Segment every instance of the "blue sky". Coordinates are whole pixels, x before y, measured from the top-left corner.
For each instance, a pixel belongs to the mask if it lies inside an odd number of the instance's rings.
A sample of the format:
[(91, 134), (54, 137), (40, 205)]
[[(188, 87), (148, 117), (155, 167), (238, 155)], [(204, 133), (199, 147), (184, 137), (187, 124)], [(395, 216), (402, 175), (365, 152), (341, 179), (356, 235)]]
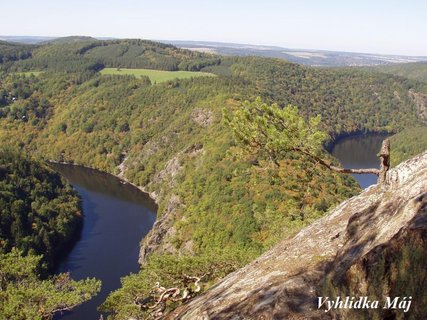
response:
[(274, 45), (293, 48), (318, 49), (427, 56), (427, 1), (423, 0), (340, 0), (245, 0), (181, 0), (115, 0), (1, 0), (0, 35), (30, 35), (53, 36), (81, 35), (174, 40), (199, 40)]

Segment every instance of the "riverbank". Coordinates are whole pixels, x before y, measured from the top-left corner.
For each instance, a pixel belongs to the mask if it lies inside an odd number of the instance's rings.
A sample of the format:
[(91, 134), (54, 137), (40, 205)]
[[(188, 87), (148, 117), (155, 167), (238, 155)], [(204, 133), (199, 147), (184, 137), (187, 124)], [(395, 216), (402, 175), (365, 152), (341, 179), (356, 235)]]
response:
[(155, 206), (150, 208), (151, 209), (156, 212), (157, 212), (158, 208), (158, 197), (156, 193), (147, 191), (145, 188), (137, 185), (128, 180), (124, 175), (120, 174), (116, 174), (108, 172), (103, 171), (92, 167), (77, 163), (63, 162), (50, 159), (51, 160), (47, 160), (47, 163), (54, 164), (67, 165), (85, 168), (86, 169), (92, 170), (102, 174), (107, 174), (112, 176), (123, 182), (125, 184), (127, 184), (137, 189), (147, 195), (154, 202)]
[(69, 181), (82, 198), (84, 221), (80, 239), (67, 257), (63, 259), (56, 272), (70, 272), (72, 277), (76, 279), (84, 279), (88, 277), (94, 277), (102, 281), (102, 290), (96, 297), (71, 312), (55, 318), (63, 320), (92, 319), (97, 319), (101, 316), (97, 309), (104, 301), (109, 293), (119, 288), (121, 278), (131, 273), (139, 272), (138, 258), (141, 240), (149, 231), (152, 227), (156, 218), (156, 213), (149, 208), (156, 208), (154, 201), (145, 193), (115, 176), (95, 169), (77, 165), (51, 163), (54, 170), (58, 172)]

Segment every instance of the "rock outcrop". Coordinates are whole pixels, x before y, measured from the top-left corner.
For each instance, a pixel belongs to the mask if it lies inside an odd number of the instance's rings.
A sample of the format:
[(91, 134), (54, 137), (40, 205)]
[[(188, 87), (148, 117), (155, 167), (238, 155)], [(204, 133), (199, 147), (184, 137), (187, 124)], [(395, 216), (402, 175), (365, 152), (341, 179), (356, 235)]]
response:
[[(359, 195), (344, 202), (331, 212), (304, 229), (292, 238), (285, 240), (245, 267), (229, 275), (209, 290), (168, 315), (167, 319), (189, 319), (193, 320), (224, 319), (412, 319), (422, 319), (427, 313), (427, 231), (427, 151), (389, 171), (385, 184), (371, 186)], [(332, 309), (327, 312), (324, 305), (318, 309), (318, 297), (328, 297), (332, 300), (345, 296), (364, 297), (379, 301), (379, 307), (368, 309)], [(383, 308), (386, 297), (412, 297), (412, 303), (407, 313), (400, 309)]]
[[(177, 249), (172, 245), (170, 240), (175, 235), (176, 231), (174, 224), (177, 220), (177, 217), (183, 205), (179, 197), (172, 192), (166, 200), (166, 205), (161, 212), (151, 230), (143, 240), (141, 244), (138, 262), (142, 265), (146, 262), (148, 256), (154, 252), (159, 253), (176, 253)], [(183, 168), (179, 161), (184, 157), (194, 160), (204, 153), (203, 144), (193, 144), (184, 150), (178, 153), (166, 163), (165, 168), (155, 175), (152, 181), (155, 185), (166, 181), (169, 187), (174, 186), (177, 177)], [(184, 253), (193, 253), (191, 241), (184, 244), (180, 251)], [(160, 191), (156, 197), (164, 197), (164, 192)]]
[(419, 116), (421, 120), (426, 121), (427, 121), (427, 94), (420, 93), (413, 90), (409, 90), (409, 97), (414, 101), (416, 106), (417, 106)]

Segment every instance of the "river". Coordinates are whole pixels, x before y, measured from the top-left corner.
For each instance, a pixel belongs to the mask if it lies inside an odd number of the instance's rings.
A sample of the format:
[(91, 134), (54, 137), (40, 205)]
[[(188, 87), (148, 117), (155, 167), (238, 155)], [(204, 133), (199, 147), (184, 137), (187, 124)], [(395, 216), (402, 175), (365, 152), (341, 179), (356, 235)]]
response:
[[(103, 302), (110, 292), (120, 287), (120, 278), (132, 272), (137, 272), (139, 267), (137, 262), (138, 258), (140, 241), (148, 233), (155, 221), (157, 208), (153, 200), (134, 186), (126, 184), (114, 176), (80, 166), (56, 164), (51, 165), (70, 182), (82, 198), (84, 217), (84, 222), (80, 237), (70, 253), (59, 265), (57, 272), (71, 272), (72, 277), (77, 280), (89, 277), (94, 277), (102, 281), (102, 290), (97, 296), (73, 310), (62, 315), (55, 316), (55, 320), (99, 320), (100, 314), (96, 308)], [(339, 159), (342, 165), (347, 168), (378, 168), (379, 164), (377, 154), (386, 135), (376, 134), (369, 134), (344, 138), (339, 140), (332, 148), (332, 155)], [(377, 182), (376, 175), (353, 175), (363, 189)]]
[(124, 184), (117, 177), (94, 170), (78, 166), (54, 164), (54, 169), (63, 175), (73, 186), (81, 196), (84, 215), (84, 222), (80, 237), (71, 251), (59, 266), (57, 272), (70, 272), (73, 278), (77, 280), (89, 277), (94, 277), (102, 281), (102, 288), (100, 293), (94, 298), (62, 316), (57, 315), (54, 319), (69, 320), (99, 320), (100, 314), (96, 309), (105, 299), (110, 292), (120, 287), (120, 278), (131, 273), (135, 273), (139, 270), (138, 261), (140, 242), (152, 227), (156, 217), (156, 206), (152, 199), (135, 187), (129, 184)]
[[(331, 154), (339, 160), (344, 168), (360, 169), (361, 168), (379, 168), (379, 159), (377, 156), (380, 150), (382, 142), (388, 135), (384, 134), (366, 134), (364, 135), (352, 136), (340, 139), (334, 145), (332, 149)], [(360, 186), (364, 189), (372, 185), (377, 183), (377, 176), (373, 174), (353, 174), (353, 176), (358, 182)]]

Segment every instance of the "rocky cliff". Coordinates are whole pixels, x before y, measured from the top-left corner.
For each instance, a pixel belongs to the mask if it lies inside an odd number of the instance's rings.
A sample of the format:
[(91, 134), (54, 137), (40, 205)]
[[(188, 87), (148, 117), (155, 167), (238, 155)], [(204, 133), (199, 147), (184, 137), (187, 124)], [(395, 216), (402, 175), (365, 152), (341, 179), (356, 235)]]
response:
[[(168, 315), (168, 319), (236, 319), (422, 319), (427, 313), (427, 223), (427, 151), (420, 155), (390, 170), (385, 184), (371, 186), (359, 195), (344, 202), (330, 213), (304, 229), (292, 238), (286, 239), (247, 266), (229, 275), (211, 289)], [(327, 302), (319, 308), (319, 297), (335, 301), (341, 299), (367, 297), (370, 308), (337, 308), (335, 304), (328, 312)], [(395, 305), (389, 305), (384, 309), (388, 297), (393, 298), (399, 297)]]

